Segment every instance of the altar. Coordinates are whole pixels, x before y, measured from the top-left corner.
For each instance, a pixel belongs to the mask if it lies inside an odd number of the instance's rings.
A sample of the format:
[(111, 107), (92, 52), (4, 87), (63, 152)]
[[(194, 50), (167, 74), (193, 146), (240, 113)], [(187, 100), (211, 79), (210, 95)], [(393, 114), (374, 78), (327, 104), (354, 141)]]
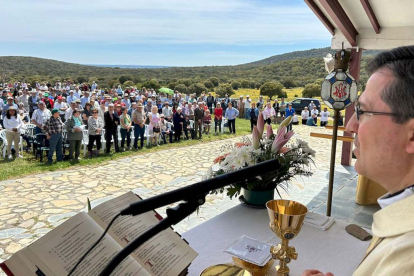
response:
[[(270, 230), (267, 209), (253, 209), (242, 205), (238, 205), (186, 232), (182, 236), (199, 255), (192, 263), (189, 268), (189, 276), (198, 276), (206, 267), (217, 264), (232, 262), (231, 256), (223, 251), (241, 236), (245, 235), (260, 241), (277, 245), (279, 241), (276, 235)], [(336, 276), (347, 276), (352, 275), (362, 259), (370, 241), (361, 241), (348, 234), (345, 229), (347, 223), (340, 221), (335, 221), (329, 229), (324, 231), (304, 225), (300, 233), (288, 244), (295, 247), (298, 254), (298, 260), (292, 260), (289, 266), (292, 276), (299, 276), (306, 269), (317, 269), (325, 273), (332, 272)], [(269, 275), (276, 275), (275, 269), (271, 269)]]

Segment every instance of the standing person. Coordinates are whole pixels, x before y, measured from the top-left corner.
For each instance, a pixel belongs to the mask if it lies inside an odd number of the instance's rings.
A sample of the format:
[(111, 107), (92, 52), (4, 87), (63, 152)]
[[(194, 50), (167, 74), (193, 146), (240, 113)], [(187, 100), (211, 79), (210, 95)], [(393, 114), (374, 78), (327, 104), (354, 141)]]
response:
[(52, 116), (50, 118), (43, 127), (43, 130), (46, 134), (50, 144), (49, 148), (48, 161), (50, 165), (53, 161), (53, 155), (56, 150), (56, 157), (58, 162), (63, 161), (62, 144), (62, 139), (63, 123), (60, 117), (59, 110), (54, 108), (51, 112)]
[(72, 114), (66, 122), (67, 138), (69, 142), (69, 160), (74, 158), (74, 152), (75, 154), (75, 160), (79, 160), (80, 153), (80, 149), (83, 137), (83, 133), (81, 128), (82, 122), (80, 115), (80, 111), (76, 108), (72, 113)]
[(257, 122), (259, 114), (259, 110), (256, 106), (256, 103), (254, 102), (252, 102), (251, 107), (248, 111), (250, 113), (251, 131), (253, 131), (253, 127), (256, 126), (257, 126)]
[(194, 128), (191, 127), (191, 122), (190, 124), (189, 116), (185, 116), (185, 119), (183, 123), (183, 128), (187, 141), (189, 138), (188, 131), (190, 131), (191, 138), (194, 139), (195, 137)]
[(14, 143), (14, 146), (16, 153), (15, 152), (17, 158), (21, 158), (22, 156), (19, 151), (20, 147), (19, 148), (20, 142), (20, 134), (21, 129), (24, 124), (21, 119), (19, 115), (17, 114), (17, 110), (14, 106), (10, 106), (6, 112), (6, 116), (3, 119), (4, 128), (6, 129), (5, 134), (6, 134), (7, 146), (7, 153), (9, 154), (8, 159), (10, 160), (13, 158), (11, 150), (12, 146), (12, 143)]
[(33, 114), (33, 113), (37, 108), (38, 110), (38, 98), (36, 93), (37, 92), (33, 90), (29, 93), (31, 94), (29, 98), (28, 97), (29, 113), (29, 117), (31, 118)]
[(97, 153), (98, 154), (101, 148), (101, 141), (102, 131), (104, 128), (104, 119), (102, 119), (99, 115), (99, 114), (98, 110), (94, 109), (92, 111), (92, 115), (88, 120), (88, 129), (89, 141), (88, 146), (89, 156), (92, 157), (93, 153), (92, 151), (95, 140), (96, 141)]
[[(158, 141), (161, 130), (160, 123), (160, 113), (159, 115), (157, 106), (153, 105), (152, 108), (151, 112), (148, 116), (149, 120), (149, 124), (148, 129), (149, 127), (149, 133), (152, 138), (150, 139), (153, 141), (151, 141), (154, 146), (158, 146)], [(164, 114), (161, 114), (161, 116), (164, 116)]]
[(263, 96), (260, 96), (258, 102), (257, 100), (256, 107), (260, 110), (258, 111), (262, 111), (265, 107), (264, 108), (264, 103)]
[(35, 130), (35, 134), (39, 134), (44, 132), (42, 130), (44, 125), (49, 119), (52, 115), (50, 111), (47, 109), (45, 104), (43, 101), (39, 101), (38, 106), (39, 108), (35, 110), (32, 116), (31, 122), (36, 126)]
[(104, 113), (107, 111), (106, 102), (105, 100), (101, 100), (100, 103), (100, 105), (98, 109), (97, 108), (98, 114), (98, 116), (101, 117), (104, 122)]
[(83, 122), (87, 129), (87, 127), (89, 118), (92, 114), (91, 113), (91, 109), (92, 105), (88, 102), (87, 102), (84, 107), (83, 114), (82, 113)]
[[(287, 109), (285, 110), (285, 114), (286, 118), (287, 118), (294, 115), (295, 114), (295, 110), (296, 109), (292, 108), (292, 104), (289, 104)], [(292, 121), (287, 127), (287, 131), (291, 131), (292, 129)]]
[(204, 134), (205, 132), (208, 136), (211, 126), (211, 119), (212, 121), (211, 115), (209, 110), (208, 109), (205, 111), (205, 115), (203, 119), (204, 130)]
[(134, 143), (134, 149), (138, 149), (138, 137), (140, 137), (140, 148), (143, 149), (144, 143), (145, 128), (146, 114), (145, 114), (143, 106), (141, 102), (140, 101), (137, 105), (136, 109), (132, 113), (132, 120), (134, 123), (134, 134), (135, 138)]
[(308, 107), (304, 107), (304, 110), (302, 110), (301, 115), (302, 121), (302, 125), (306, 125), (307, 121), (309, 117), (309, 112)]
[(313, 109), (311, 111), (311, 115), (315, 115), (316, 116), (312, 116), (314, 120), (314, 123), (317, 124), (317, 118), (319, 114), (319, 112), (316, 107), (317, 106), (313, 106)]
[(269, 125), (271, 124), (273, 117), (274, 119), (275, 113), (274, 108), (272, 107), (270, 102), (269, 101), (266, 105), (266, 106), (263, 111), (263, 114), (265, 122)]
[[(248, 109), (252, 108), (251, 107), (251, 102), (252, 102), (248, 94), (246, 97), (245, 103), (244, 101), (244, 117), (245, 119), (249, 119), (250, 121), (250, 114), (248, 113)], [(239, 111), (239, 113), (243, 113)], [(256, 107), (257, 109), (257, 104)]]
[(217, 125), (219, 128), (219, 133), (221, 133), (221, 127), (223, 114), (223, 110), (220, 103), (217, 103), (217, 105), (214, 111), (215, 131), (216, 134), (217, 132)]
[(308, 106), (309, 110), (313, 110), (314, 108), (315, 107), (316, 107), (313, 101), (311, 101)]
[(276, 98), (273, 104), (273, 107), (275, 111), (275, 116), (278, 117), (279, 109), (279, 104), (277, 99)]
[(28, 97), (28, 92), (27, 90), (23, 90), (22, 95), (18, 97), (18, 104), (23, 103), (23, 107), (25, 110), (29, 110), (29, 105), (28, 101), (29, 95)]
[(285, 117), (286, 105), (284, 97), (283, 98), (282, 96), (281, 101), (279, 105), (279, 109), (280, 115), (283, 119)]
[(60, 111), (59, 112), (62, 122), (65, 122), (65, 113), (68, 108), (68, 106), (63, 100), (62, 96), (58, 96), (57, 98), (57, 102), (54, 103), (54, 108), (56, 108)]
[(105, 129), (106, 151), (107, 155), (108, 154), (110, 153), (111, 143), (112, 138), (114, 140), (115, 148), (115, 152), (119, 152), (118, 137), (118, 131), (117, 129), (120, 122), (118, 115), (113, 111), (115, 111), (114, 104), (109, 104), (108, 106), (108, 110), (104, 115), (105, 121), (104, 119)]
[(131, 134), (132, 130), (131, 129), (132, 125), (132, 121), (129, 115), (127, 114), (128, 110), (126, 107), (122, 107), (122, 113), (120, 117), (121, 129), (120, 128), (121, 136), (121, 150), (124, 151), (125, 151), (125, 146), (124, 148), (125, 142), (125, 137), (127, 141), (127, 149), (130, 150), (131, 148)]
[(236, 119), (239, 114), (239, 112), (237, 109), (233, 108), (231, 102), (230, 104), (229, 102), (228, 107), (226, 110), (225, 117), (228, 120), (229, 132), (234, 134), (236, 133), (235, 124)]
[(329, 116), (330, 114), (327, 110), (327, 108), (324, 108), (324, 112), (323, 110), (320, 114), (321, 118), (320, 119), (320, 126), (323, 127), (327, 125)]
[[(244, 109), (245, 111), (245, 102), (242, 95), (241, 97), (240, 95), (239, 100), (236, 101), (236, 104), (238, 108), (239, 112), (239, 118), (245, 118)], [(230, 99), (229, 102), (230, 104)]]
[(180, 141), (180, 139), (182, 132), (183, 128), (184, 116), (182, 113), (182, 108), (180, 107), (178, 107), (176, 112), (173, 116), (174, 134), (174, 141)]
[(210, 111), (211, 114), (213, 112), (212, 108), (214, 101), (214, 96), (211, 95), (211, 92), (208, 93), (207, 102), (207, 106)]
[(14, 103), (14, 101), (13, 97), (8, 97), (7, 100), (7, 105), (6, 103), (3, 107), (2, 113), (3, 119), (6, 115), (6, 113), (9, 108), (9, 107), (13, 106), (15, 109), (17, 113), (18, 107), (18, 105)]
[(194, 109), (195, 125), (195, 129), (196, 139), (197, 137), (197, 131), (199, 134), (199, 139), (202, 139), (202, 127), (204, 116), (204, 110), (202, 102), (198, 102), (198, 107)]

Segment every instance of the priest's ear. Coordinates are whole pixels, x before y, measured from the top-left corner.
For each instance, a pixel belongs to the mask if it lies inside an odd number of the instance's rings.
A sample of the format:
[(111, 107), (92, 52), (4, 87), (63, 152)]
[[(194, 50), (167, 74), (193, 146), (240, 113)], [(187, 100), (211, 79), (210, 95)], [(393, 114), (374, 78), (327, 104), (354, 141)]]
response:
[(408, 138), (406, 146), (406, 152), (409, 154), (414, 154), (414, 119), (410, 119), (406, 124), (407, 128), (407, 134)]

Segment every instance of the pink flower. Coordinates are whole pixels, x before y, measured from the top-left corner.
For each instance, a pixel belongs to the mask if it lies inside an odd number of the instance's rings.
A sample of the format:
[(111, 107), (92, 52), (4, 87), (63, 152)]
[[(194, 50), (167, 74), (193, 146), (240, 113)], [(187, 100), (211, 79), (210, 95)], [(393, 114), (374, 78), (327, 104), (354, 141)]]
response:
[(264, 119), (263, 114), (264, 113), (260, 112), (258, 117), (257, 124), (257, 128), (259, 135), (260, 139), (263, 135), (264, 127)]
[(255, 126), (254, 126), (252, 134), (252, 144), (254, 149), (259, 149), (260, 145), (260, 138), (258, 128)]
[(272, 127), (271, 125), (267, 125), (267, 129), (266, 136), (267, 134), (267, 139), (271, 139), (269, 138), (274, 134), (273, 131)]
[(271, 150), (272, 153), (278, 153), (281, 148), (288, 142), (293, 135), (294, 133), (292, 132), (294, 131), (286, 132), (286, 128), (287, 127), (283, 126), (282, 127), (278, 132), (272, 145)]

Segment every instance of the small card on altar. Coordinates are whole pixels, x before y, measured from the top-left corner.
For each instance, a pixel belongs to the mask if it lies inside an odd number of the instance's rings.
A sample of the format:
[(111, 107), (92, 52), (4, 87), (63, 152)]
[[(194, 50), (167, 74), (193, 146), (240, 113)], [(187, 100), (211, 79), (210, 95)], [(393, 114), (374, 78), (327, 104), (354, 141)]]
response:
[(271, 246), (270, 244), (267, 244), (246, 236), (242, 236), (231, 245), (224, 251), (238, 258), (251, 263), (255, 264), (259, 266), (264, 266), (271, 258), (270, 250)]

